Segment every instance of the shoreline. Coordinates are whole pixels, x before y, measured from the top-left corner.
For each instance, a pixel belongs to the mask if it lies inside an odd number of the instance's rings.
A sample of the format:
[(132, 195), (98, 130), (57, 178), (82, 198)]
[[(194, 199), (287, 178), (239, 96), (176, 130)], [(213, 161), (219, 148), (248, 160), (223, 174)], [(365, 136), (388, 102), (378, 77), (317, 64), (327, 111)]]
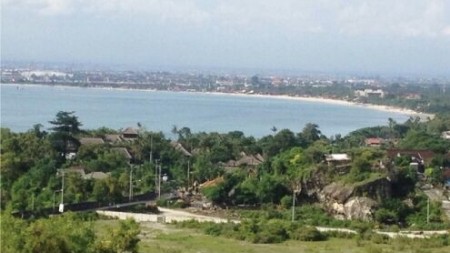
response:
[(354, 106), (376, 110), (381, 111), (396, 113), (413, 116), (417, 116), (425, 119), (429, 117), (432, 118), (436, 115), (435, 114), (419, 112), (411, 109), (389, 106), (385, 105), (367, 104), (353, 102), (344, 100), (319, 97), (294, 96), (286, 95), (278, 95), (256, 94), (233, 93), (211, 92), (204, 92), (206, 93), (216, 95), (225, 95), (247, 97), (253, 97), (264, 98), (277, 99), (290, 100), (303, 101), (317, 103), (322, 103), (339, 105), (350, 106)]
[(251, 97), (260, 98), (277, 99), (288, 100), (303, 101), (315, 103), (322, 103), (347, 106), (353, 106), (370, 109), (393, 113), (397, 113), (414, 117), (418, 117), (423, 120), (434, 119), (435, 114), (416, 111), (409, 109), (385, 105), (367, 104), (360, 103), (337, 99), (321, 97), (296, 96), (284, 95), (280, 95), (260, 94), (256, 93), (252, 94), (247, 93), (233, 92), (201, 91), (185, 91), (165, 90), (151, 89), (129, 88), (111, 87), (103, 86), (105, 87), (97, 86), (83, 87), (74, 85), (52, 84), (45, 84), (23, 83), (16, 84), (12, 83), (1, 83), (1, 85), (20, 86), (35, 86), (61, 88), (81, 88), (103, 90), (132, 91), (155, 92), (167, 92), (193, 94), (201, 94), (242, 97)]

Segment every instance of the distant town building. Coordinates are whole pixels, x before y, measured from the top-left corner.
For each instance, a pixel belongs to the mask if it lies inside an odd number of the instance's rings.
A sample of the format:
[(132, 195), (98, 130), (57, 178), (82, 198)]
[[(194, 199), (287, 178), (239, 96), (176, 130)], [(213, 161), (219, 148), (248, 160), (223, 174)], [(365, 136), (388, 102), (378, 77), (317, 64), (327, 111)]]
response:
[(354, 92), (355, 96), (359, 97), (376, 98), (384, 98), (385, 94), (383, 90), (379, 89), (375, 90), (369, 89), (366, 89), (362, 90), (357, 90)]

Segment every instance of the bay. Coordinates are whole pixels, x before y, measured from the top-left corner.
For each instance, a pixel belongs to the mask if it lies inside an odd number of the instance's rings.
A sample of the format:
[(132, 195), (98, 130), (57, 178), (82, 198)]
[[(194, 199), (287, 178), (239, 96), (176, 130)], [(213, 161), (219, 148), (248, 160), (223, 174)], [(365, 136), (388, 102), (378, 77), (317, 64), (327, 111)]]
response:
[(153, 131), (163, 131), (168, 137), (173, 126), (190, 128), (192, 132), (204, 131), (209, 132), (213, 131), (222, 133), (237, 130), (256, 137), (272, 134), (271, 128), (275, 126), (279, 130), (286, 128), (298, 133), (308, 122), (318, 124), (322, 133), (328, 136), (339, 134), (344, 135), (359, 128), (380, 125), (387, 125), (388, 117), (403, 123), (410, 115), (398, 112), (378, 110), (368, 107), (353, 105), (327, 103), (316, 101), (308, 101), (271, 97), (249, 96), (238, 96), (223, 94), (180, 92), (107, 89), (51, 86), (1, 84), (1, 126), (10, 128), (14, 131), (25, 131), (32, 128), (34, 124), (40, 123), (46, 128), (50, 127), (49, 121), (53, 119), (58, 111), (75, 111), (85, 129), (93, 129), (105, 126), (116, 130), (130, 126), (136, 127), (138, 122), (148, 130)]

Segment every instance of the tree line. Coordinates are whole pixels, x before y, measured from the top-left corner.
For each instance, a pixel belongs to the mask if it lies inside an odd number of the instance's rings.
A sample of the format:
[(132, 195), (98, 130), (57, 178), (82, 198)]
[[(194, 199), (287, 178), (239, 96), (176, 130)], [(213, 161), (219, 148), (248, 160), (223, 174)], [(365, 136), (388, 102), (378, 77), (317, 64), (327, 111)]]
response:
[[(415, 192), (415, 185), (418, 180), (410, 170), (408, 161), (397, 160), (387, 171), (373, 170), (380, 161), (386, 159), (386, 148), (432, 149), (437, 155), (427, 169), (428, 180), (435, 184), (442, 184), (441, 166), (449, 166), (447, 153), (450, 148), (450, 143), (440, 137), (441, 132), (450, 129), (450, 118), (440, 114), (426, 123), (413, 117), (402, 124), (389, 119), (385, 125), (356, 130), (346, 136), (324, 136), (317, 124), (309, 123), (296, 133), (288, 129), (279, 130), (274, 127), (271, 134), (258, 139), (238, 131), (224, 133), (210, 132), (192, 133), (188, 127), (174, 127), (171, 139), (160, 132), (154, 132), (137, 123), (136, 129), (138, 133), (136, 139), (114, 143), (106, 143), (98, 145), (81, 145), (80, 139), (84, 137), (105, 137), (112, 134), (120, 135), (120, 131), (104, 127), (92, 130), (85, 130), (74, 112), (58, 112), (46, 131), (39, 124), (25, 132), (17, 133), (5, 128), (1, 128), (1, 209), (9, 207), (14, 211), (37, 210), (54, 206), (60, 202), (61, 189), (64, 189), (64, 203), (77, 203), (85, 201), (96, 201), (110, 205), (132, 192), (136, 194), (158, 190), (158, 170), (167, 177), (169, 181), (161, 183), (163, 191), (183, 188), (187, 191), (194, 186), (213, 179), (222, 178), (220, 182), (211, 187), (206, 188), (201, 192), (217, 205), (226, 206), (242, 205), (255, 206), (270, 204), (280, 205), (291, 201), (294, 191), (300, 187), (307, 187), (310, 180), (318, 175), (328, 180), (351, 184), (385, 176), (393, 171), (398, 175), (402, 184), (397, 196), (399, 200)], [(324, 156), (333, 153), (346, 153), (352, 157), (348, 172), (341, 174), (328, 168)], [(87, 172), (102, 172), (110, 175), (103, 179), (83, 179), (79, 173), (66, 173), (63, 187), (61, 170), (81, 166)], [(381, 218), (378, 220), (406, 220), (406, 214), (394, 209), (394, 205), (387, 203), (382, 205), (393, 218)], [(365, 147), (364, 140), (370, 137), (379, 137), (387, 140), (380, 148)], [(229, 167), (230, 161), (238, 161), (243, 157), (259, 157), (260, 161), (256, 165), (249, 162)], [(118, 151), (118, 147), (126, 149), (133, 156), (130, 161)], [(312, 201), (305, 196), (293, 195), (299, 201)], [(68, 159), (67, 154), (73, 149), (78, 154), (72, 159)], [(187, 153), (174, 147), (174, 143), (180, 144)]]

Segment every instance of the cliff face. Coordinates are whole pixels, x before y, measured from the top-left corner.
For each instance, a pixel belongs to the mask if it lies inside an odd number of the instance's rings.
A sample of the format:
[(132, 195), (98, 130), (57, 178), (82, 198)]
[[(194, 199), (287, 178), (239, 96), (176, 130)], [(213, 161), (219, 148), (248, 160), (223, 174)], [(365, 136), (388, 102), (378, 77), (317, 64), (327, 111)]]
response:
[(374, 212), (381, 200), (391, 197), (391, 182), (386, 178), (379, 178), (370, 181), (357, 183), (352, 185), (346, 185), (335, 182), (322, 186), (318, 183), (315, 184), (311, 182), (305, 185), (304, 193), (308, 194), (308, 196), (315, 196), (320, 203), (327, 209), (329, 213), (340, 219), (351, 219), (372, 220)]

